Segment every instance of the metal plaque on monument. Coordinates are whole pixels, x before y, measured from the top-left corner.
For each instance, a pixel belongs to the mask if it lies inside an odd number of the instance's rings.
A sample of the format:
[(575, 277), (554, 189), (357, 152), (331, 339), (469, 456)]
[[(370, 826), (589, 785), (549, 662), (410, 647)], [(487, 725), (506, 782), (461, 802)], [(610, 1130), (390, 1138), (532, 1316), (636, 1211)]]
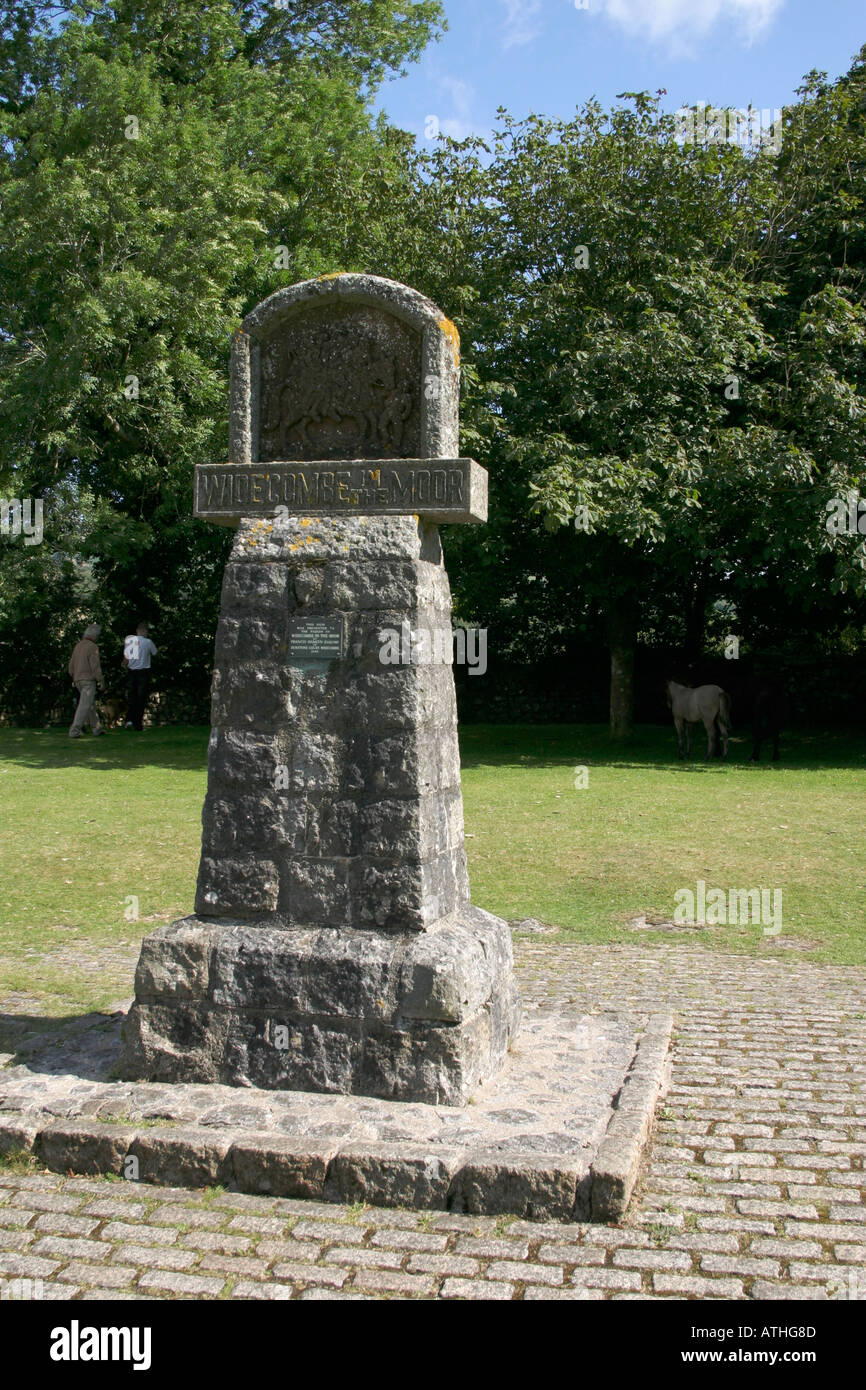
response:
[(142, 944), (133, 1006), (125, 1028), (123, 1068), (126, 1078), (357, 1094), (459, 1107), (500, 1068), (521, 1021), (508, 924), (469, 903), (451, 644), (431, 644), (432, 661), (382, 664), (382, 630), (451, 631), (451, 599), (436, 523), (486, 521), (486, 472), (458, 451), (459, 340), (455, 328), (428, 299), (404, 286), (372, 276), (340, 274), (275, 292), (246, 317), (232, 347), (229, 461), (195, 469), (194, 515), (238, 530), (225, 572), (215, 654), (207, 786), (195, 915), (156, 930)]

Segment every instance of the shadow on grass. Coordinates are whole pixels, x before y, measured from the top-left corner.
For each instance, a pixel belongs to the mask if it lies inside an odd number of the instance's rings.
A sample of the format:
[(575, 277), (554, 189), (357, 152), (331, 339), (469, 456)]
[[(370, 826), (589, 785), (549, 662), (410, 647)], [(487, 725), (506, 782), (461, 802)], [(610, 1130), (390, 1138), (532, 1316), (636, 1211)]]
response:
[(178, 727), (156, 727), (140, 733), (123, 729), (111, 730), (98, 739), (88, 732), (78, 739), (70, 740), (66, 729), (44, 729), (0, 728), (0, 759), (26, 767), (58, 770), (77, 766), (106, 771), (158, 766), (181, 770), (203, 771), (206, 767), (207, 748), (210, 729), (204, 725)]
[(705, 762), (706, 741), (693, 733), (691, 758), (682, 762), (678, 759), (675, 732), (659, 726), (640, 726), (629, 740), (612, 741), (605, 725), (525, 725), (463, 725), (460, 731), (461, 762), (464, 769), (498, 766), (537, 768), (586, 765), (628, 769), (652, 769), (687, 775), (723, 775), (729, 769), (746, 770), (755, 775), (772, 775), (783, 770), (866, 770), (866, 738), (859, 734), (828, 732), (799, 732), (782, 736), (780, 762), (771, 762), (771, 745), (764, 745), (760, 764), (751, 763), (752, 739), (745, 734), (732, 736), (727, 763), (718, 758)]
[[(674, 730), (665, 726), (639, 726), (633, 737), (622, 742), (612, 742), (606, 725), (477, 725), (460, 726), (461, 763), (466, 770), (485, 766), (550, 767), (587, 765), (720, 775), (729, 767), (748, 768), (756, 774), (788, 769), (866, 769), (866, 739), (862, 734), (835, 732), (797, 732), (782, 736), (780, 763), (772, 764), (770, 744), (763, 747), (761, 764), (751, 764), (752, 741), (746, 732), (733, 734), (727, 765), (718, 759), (705, 763), (703, 731), (693, 734), (691, 759), (679, 761)], [(206, 767), (209, 728), (205, 726), (154, 727), (140, 734), (118, 728), (95, 740), (90, 733), (71, 741), (65, 729), (0, 728), (0, 759), (24, 767), (54, 769), (78, 766), (107, 771), (158, 766), (181, 770), (203, 771)]]

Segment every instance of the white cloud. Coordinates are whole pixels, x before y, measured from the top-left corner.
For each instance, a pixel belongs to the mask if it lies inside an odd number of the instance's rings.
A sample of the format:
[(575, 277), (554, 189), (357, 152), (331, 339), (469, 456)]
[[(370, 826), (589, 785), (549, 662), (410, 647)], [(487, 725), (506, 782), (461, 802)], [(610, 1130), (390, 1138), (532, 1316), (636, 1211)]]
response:
[(461, 140), (473, 133), (472, 106), (475, 93), (472, 85), (464, 80), (442, 75), (439, 79), (439, 86), (446, 90), (450, 97), (451, 114), (439, 120), (439, 126), (443, 134), (457, 140)]
[(656, 42), (665, 42), (675, 57), (694, 54), (696, 42), (706, 36), (712, 28), (722, 25), (734, 29), (739, 37), (749, 45), (768, 29), (785, 0), (600, 0), (607, 16), (631, 36), (648, 38)]
[(499, 0), (500, 5), (505, 9), (505, 30), (502, 47), (505, 49), (530, 43), (540, 31), (540, 24), (538, 20), (542, 0)]

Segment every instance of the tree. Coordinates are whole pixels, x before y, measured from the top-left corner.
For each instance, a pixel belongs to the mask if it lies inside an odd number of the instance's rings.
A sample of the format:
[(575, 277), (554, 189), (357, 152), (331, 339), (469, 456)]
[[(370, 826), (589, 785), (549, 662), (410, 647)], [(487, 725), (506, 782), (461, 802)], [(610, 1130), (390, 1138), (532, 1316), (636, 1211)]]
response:
[[(290, 0), (278, 5), (214, 0), (205, 7), (168, 0), (96, 0), (67, 6), (0, 4), (0, 201), (0, 495), (46, 497), (46, 544), (54, 544), (65, 523), (58, 511), (67, 481), (89, 519), (77, 543), (93, 564), (97, 607), (114, 640), (142, 615), (159, 621), (164, 671), (177, 689), (207, 694), (213, 622), (229, 535), (191, 519), (192, 465), (226, 454), (229, 342), (242, 314), (282, 284), (366, 261), (396, 239), (388, 191), (407, 177), (409, 139), (370, 117), (368, 98), (385, 75), (417, 56), (440, 22), (439, 0)], [(21, 565), (17, 582), (39, 584), (39, 565)], [(0, 640), (16, 642), (14, 610), (9, 608)]]
[(642, 595), (654, 576), (655, 556), (671, 531), (685, 532), (698, 508), (700, 478), (730, 415), (724, 395), (724, 378), (768, 350), (747, 277), (746, 231), (755, 215), (744, 198), (749, 169), (735, 150), (676, 146), (672, 120), (660, 116), (657, 101), (644, 95), (607, 116), (591, 102), (571, 122), (503, 119), (486, 170), (479, 149), (454, 147), (440, 183), (468, 192), (457, 212), (464, 244), (478, 248), (473, 266), (477, 292), (469, 332), (478, 386), (470, 398), (472, 419), (486, 411), (489, 422), (479, 430), (497, 498), (501, 487), (551, 530), (568, 527), (571, 542), (556, 552), (567, 559), (577, 608), (600, 609), (611, 650), (611, 728), (616, 735), (628, 732), (633, 700), (633, 657)]
[[(808, 298), (791, 296), (788, 257), (807, 212), (802, 157), (796, 198), (780, 184), (773, 156), (719, 143), (677, 144), (673, 119), (660, 115), (657, 100), (639, 93), (607, 116), (592, 102), (570, 122), (503, 118), (488, 162), (477, 144), (450, 145), (432, 163), (429, 213), (463, 250), (455, 283), (475, 287), (466, 304), (464, 347), (469, 353), (468, 433), (491, 470), (494, 505), (501, 510), (486, 538), (487, 549), (508, 538), (495, 569), (510, 602), (521, 578), (507, 579), (508, 559), (524, 550), (535, 518), (570, 537), (554, 547), (533, 532), (535, 595), (562, 592), (564, 563), (577, 599), (571, 606), (584, 624), (600, 612), (611, 651), (611, 733), (627, 734), (632, 719), (635, 641), (649, 614), (663, 615), (695, 653), (702, 644), (707, 614), (723, 598), (739, 616), (753, 617), (766, 591), (815, 603), (823, 590), (852, 582), (850, 556), (857, 542), (832, 549), (825, 524), (827, 499), (855, 484), (862, 469), (862, 392), (849, 371), (861, 340), (861, 306), (819, 273)], [(844, 202), (842, 170), (858, 168), (844, 142), (832, 157)], [(542, 617), (553, 643), (562, 620), (562, 607)]]
[(739, 428), (726, 433), (702, 484), (701, 569), (708, 579), (704, 604), (722, 597), (752, 641), (775, 646), (791, 635), (838, 644), (851, 625), (864, 627), (866, 583), (866, 542), (861, 531), (827, 529), (840, 503), (864, 490), (866, 397), (864, 285), (866, 281), (866, 159), (866, 48), (843, 78), (829, 85), (824, 74), (810, 73), (800, 91), (800, 102), (784, 110), (782, 147), (769, 168), (773, 176), (754, 235), (755, 279), (778, 286), (759, 309), (763, 328), (774, 347), (738, 383)]

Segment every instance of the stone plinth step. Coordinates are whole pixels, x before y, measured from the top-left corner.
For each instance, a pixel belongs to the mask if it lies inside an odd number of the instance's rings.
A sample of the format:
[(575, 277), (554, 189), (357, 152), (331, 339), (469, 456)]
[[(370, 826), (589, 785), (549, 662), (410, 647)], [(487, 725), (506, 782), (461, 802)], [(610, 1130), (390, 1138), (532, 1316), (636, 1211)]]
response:
[(129, 1080), (223, 1084), (245, 1088), (357, 1094), (437, 1105), (466, 1105), (478, 1087), (499, 1070), (519, 1029), (520, 1003), (514, 975), (511, 937), (506, 922), (467, 904), (458, 915), (426, 932), (391, 934), (331, 928), (309, 930), (211, 921), (193, 917), (159, 929), (144, 940), (136, 978), (136, 999), (125, 1024), (121, 1074)]
[(356, 1096), (232, 1088), (227, 1086), (120, 1082), (108, 1079), (120, 1047), (118, 1018), (114, 1050), (106, 1048), (105, 1028), (88, 1030), (62, 1057), (63, 1072), (50, 1050), (0, 1074), (0, 1151), (30, 1150), (51, 1170), (87, 1174), (111, 1173), (134, 1181), (196, 1187), (219, 1184), (246, 1193), (482, 1214), (513, 1214), (536, 1220), (611, 1221), (622, 1218), (633, 1190), (657, 1101), (667, 1086), (667, 1060), (672, 1022), (670, 1015), (589, 1014), (579, 1020), (534, 1009), (499, 1076), (480, 1087), (464, 1109)]

